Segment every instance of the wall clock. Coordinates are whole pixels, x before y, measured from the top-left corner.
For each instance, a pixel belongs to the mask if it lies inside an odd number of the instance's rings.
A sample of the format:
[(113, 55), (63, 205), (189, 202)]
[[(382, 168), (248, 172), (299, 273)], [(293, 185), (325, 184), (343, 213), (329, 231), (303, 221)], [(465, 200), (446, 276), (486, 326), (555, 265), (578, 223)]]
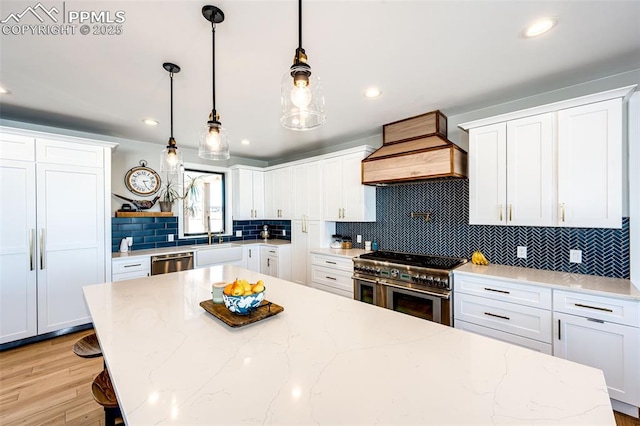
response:
[(146, 160), (141, 160), (138, 166), (132, 168), (126, 173), (124, 181), (125, 181), (125, 185), (129, 191), (137, 195), (146, 196), (156, 193), (160, 187), (160, 177), (154, 170), (146, 166)]

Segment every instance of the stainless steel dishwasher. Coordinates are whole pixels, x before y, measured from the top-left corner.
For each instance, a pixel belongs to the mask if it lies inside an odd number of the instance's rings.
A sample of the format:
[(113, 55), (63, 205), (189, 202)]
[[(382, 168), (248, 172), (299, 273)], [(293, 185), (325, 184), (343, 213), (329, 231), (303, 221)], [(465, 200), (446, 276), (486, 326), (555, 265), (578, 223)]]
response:
[(151, 256), (151, 275), (166, 274), (166, 273), (177, 272), (185, 270), (190, 270), (194, 268), (194, 252), (183, 252), (185, 253), (180, 253)]

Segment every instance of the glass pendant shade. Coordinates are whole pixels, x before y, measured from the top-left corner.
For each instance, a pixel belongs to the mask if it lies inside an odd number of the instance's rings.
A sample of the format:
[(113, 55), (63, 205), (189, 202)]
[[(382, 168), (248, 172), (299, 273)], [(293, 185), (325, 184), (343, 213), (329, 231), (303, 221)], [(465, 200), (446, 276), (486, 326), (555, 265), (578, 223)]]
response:
[(228, 136), (226, 131), (219, 122), (210, 121), (203, 128), (200, 135), (198, 157), (211, 160), (226, 160), (230, 158), (230, 154)]
[(311, 72), (311, 68), (305, 64), (298, 64), (292, 66), (288, 72), (283, 76), (281, 84), (281, 103), (282, 111), (281, 122), (284, 127), (294, 130), (301, 131), (310, 130), (318, 127), (324, 124), (326, 120), (326, 116), (324, 111), (325, 103), (320, 80), (315, 74)]
[(182, 152), (177, 148), (174, 138), (171, 138), (166, 148), (161, 152), (160, 165), (160, 171), (168, 173), (178, 173), (183, 162)]

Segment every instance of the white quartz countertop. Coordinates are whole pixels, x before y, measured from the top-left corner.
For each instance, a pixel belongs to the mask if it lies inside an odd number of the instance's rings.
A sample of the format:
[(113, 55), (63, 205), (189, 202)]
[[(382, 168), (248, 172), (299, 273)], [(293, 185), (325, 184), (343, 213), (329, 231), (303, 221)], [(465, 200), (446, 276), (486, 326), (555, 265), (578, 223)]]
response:
[(476, 274), (488, 277), (502, 278), (526, 284), (542, 285), (560, 289), (629, 299), (640, 301), (640, 291), (634, 286), (630, 280), (561, 272), (494, 264), (486, 265), (475, 265), (469, 262), (455, 269), (453, 274)]
[(189, 252), (201, 250), (249, 245), (262, 245), (271, 246), (290, 245), (292, 241), (286, 240), (278, 240), (274, 239), (270, 240), (247, 240), (235, 241), (219, 244), (215, 243), (211, 244), (190, 245), (170, 247), (154, 249), (140, 250), (135, 250), (128, 252), (112, 252), (112, 259), (123, 258), (131, 258), (152, 256), (157, 255)]
[(321, 248), (315, 248), (310, 250), (311, 253), (330, 255), (339, 257), (352, 258), (360, 256), (361, 254), (370, 253), (370, 250), (358, 249), (357, 248), (351, 249), (343, 249)]
[[(285, 424), (295, 425), (376, 424), (594, 424), (615, 425), (604, 377), (599, 370), (336, 295), (228, 265), (84, 287), (84, 293), (125, 420), (128, 426), (144, 425)], [(198, 303), (210, 297), (211, 283), (236, 278), (265, 281), (267, 299), (284, 307), (284, 313), (242, 328), (231, 328), (202, 309)]]

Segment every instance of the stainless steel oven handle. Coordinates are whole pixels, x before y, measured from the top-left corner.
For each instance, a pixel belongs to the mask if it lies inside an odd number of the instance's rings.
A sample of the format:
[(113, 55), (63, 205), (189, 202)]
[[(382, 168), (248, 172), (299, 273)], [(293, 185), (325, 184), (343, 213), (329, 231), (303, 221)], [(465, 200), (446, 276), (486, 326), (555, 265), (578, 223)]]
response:
[(358, 281), (362, 281), (368, 283), (374, 284), (378, 284), (378, 281), (374, 280), (367, 279), (359, 277), (353, 276), (352, 279)]
[(450, 299), (450, 291), (447, 295), (439, 293), (431, 292), (427, 290), (412, 288), (404, 287), (406, 286), (397, 285), (384, 281), (386, 282), (378, 282), (379, 284), (387, 286), (405, 290), (409, 291), (413, 291), (424, 294), (430, 295), (442, 299), (446, 300)]

